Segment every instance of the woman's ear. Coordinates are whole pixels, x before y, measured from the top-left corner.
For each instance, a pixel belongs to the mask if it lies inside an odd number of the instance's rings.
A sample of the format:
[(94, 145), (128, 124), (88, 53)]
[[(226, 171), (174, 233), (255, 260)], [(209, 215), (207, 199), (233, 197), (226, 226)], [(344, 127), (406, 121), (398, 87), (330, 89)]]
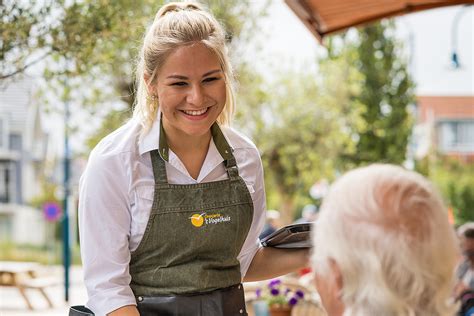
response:
[(152, 84), (151, 76), (147, 74), (144, 74), (143, 76), (144, 82), (145, 80), (146, 88), (149, 96), (155, 94), (155, 88)]

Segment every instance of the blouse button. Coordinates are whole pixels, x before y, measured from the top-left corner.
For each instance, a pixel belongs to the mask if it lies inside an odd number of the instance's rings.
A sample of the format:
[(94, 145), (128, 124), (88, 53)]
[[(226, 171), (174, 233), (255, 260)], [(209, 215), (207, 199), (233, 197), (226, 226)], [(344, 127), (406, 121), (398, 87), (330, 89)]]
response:
[(143, 301), (143, 297), (139, 296), (138, 299), (139, 302), (142, 302)]

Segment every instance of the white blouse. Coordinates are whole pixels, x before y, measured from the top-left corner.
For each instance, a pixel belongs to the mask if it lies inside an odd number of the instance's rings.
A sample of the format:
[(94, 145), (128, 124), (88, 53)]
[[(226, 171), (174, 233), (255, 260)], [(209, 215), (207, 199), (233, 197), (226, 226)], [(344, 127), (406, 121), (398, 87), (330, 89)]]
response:
[[(158, 149), (160, 126), (159, 116), (147, 135), (140, 141), (139, 136), (141, 126), (134, 119), (103, 139), (91, 152), (87, 166), (80, 180), (79, 205), (79, 225), (82, 259), (84, 270), (84, 277), (89, 299), (86, 305), (97, 315), (104, 315), (123, 306), (136, 304), (135, 298), (130, 286), (129, 263), (132, 251), (137, 248), (143, 236), (151, 209), (154, 192), (154, 180), (149, 151)], [(265, 221), (265, 195), (262, 164), (258, 150), (250, 140), (228, 127), (221, 127), (223, 133), (234, 152), (240, 175), (247, 185), (254, 204), (254, 213), (251, 227), (238, 258), (242, 277), (246, 274), (248, 268), (259, 246), (258, 236), (262, 229)], [(218, 181), (228, 178), (221, 156), (212, 140), (208, 152), (197, 180), (192, 178), (178, 157), (170, 150), (166, 166), (168, 181), (172, 184), (191, 184)]]

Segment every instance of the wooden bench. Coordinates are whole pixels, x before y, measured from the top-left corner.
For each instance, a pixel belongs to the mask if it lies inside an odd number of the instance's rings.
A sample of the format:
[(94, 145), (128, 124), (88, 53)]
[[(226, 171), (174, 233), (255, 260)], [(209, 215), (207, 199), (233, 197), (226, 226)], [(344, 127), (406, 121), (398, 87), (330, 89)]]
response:
[(58, 280), (56, 278), (48, 277), (38, 277), (38, 272), (41, 268), (41, 265), (37, 263), (27, 262), (22, 262), (0, 261), (0, 286), (17, 288), (24, 299), (29, 309), (32, 310), (33, 306), (26, 293), (26, 289), (34, 289), (38, 290), (47, 302), (49, 307), (54, 307), (53, 303), (46, 293), (45, 289), (50, 286), (58, 284)]

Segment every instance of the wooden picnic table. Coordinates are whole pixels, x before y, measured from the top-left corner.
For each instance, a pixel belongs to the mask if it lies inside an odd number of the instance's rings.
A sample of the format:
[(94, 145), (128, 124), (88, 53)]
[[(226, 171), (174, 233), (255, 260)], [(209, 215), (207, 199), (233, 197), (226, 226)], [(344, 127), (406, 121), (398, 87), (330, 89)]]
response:
[(26, 289), (37, 289), (42, 295), (48, 303), (49, 307), (53, 307), (52, 301), (48, 296), (45, 290), (46, 287), (54, 284), (57, 281), (51, 278), (39, 277), (37, 273), (41, 270), (42, 264), (31, 262), (0, 261), (0, 286), (17, 288), (24, 299), (29, 309), (33, 309), (33, 306), (28, 298), (26, 294)]

